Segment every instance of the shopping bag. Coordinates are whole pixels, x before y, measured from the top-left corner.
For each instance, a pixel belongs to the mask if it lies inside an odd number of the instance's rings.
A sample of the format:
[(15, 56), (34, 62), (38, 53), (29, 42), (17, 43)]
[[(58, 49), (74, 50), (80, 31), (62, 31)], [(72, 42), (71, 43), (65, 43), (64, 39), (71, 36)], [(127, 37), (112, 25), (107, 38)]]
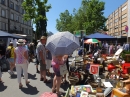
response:
[(64, 65), (60, 65), (60, 75), (66, 75), (64, 74), (68, 73), (67, 67), (65, 63)]
[(46, 63), (46, 69), (50, 69), (51, 67), (51, 60), (46, 59), (45, 61)]
[(42, 97), (58, 97), (56, 93), (46, 92), (41, 95), (39, 96)]

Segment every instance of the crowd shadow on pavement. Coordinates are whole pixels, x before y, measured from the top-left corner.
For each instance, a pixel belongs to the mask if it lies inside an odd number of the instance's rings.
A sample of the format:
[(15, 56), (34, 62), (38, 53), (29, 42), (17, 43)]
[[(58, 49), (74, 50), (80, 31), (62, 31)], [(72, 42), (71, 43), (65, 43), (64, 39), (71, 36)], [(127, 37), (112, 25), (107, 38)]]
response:
[(14, 74), (9, 77), (12, 79), (16, 79), (17, 78), (17, 74)]
[(37, 80), (36, 75), (37, 74), (31, 75), (33, 74), (28, 73), (28, 78), (33, 80)]
[(61, 87), (64, 91), (68, 91), (67, 90), (69, 87), (70, 86), (69, 83), (63, 83), (62, 82)]
[(8, 87), (4, 85), (4, 83), (0, 83), (0, 92), (4, 91), (4, 90)]
[(34, 87), (29, 84), (28, 83), (27, 88), (23, 87), (22, 86), (21, 91), (25, 93), (26, 94), (34, 95), (38, 94), (39, 91), (38, 91), (36, 87)]

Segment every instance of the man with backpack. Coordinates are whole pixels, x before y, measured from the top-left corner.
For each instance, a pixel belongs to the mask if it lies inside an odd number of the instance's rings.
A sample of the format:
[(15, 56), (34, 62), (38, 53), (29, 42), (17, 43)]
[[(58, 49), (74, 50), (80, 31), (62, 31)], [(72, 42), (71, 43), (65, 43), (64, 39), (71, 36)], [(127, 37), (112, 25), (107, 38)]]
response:
[(14, 51), (15, 47), (13, 46), (13, 42), (10, 42), (9, 46), (7, 48), (6, 53), (6, 57), (10, 64), (10, 70), (8, 70), (8, 72), (11, 76), (12, 75), (14, 74), (13, 70), (15, 66), (14, 59)]

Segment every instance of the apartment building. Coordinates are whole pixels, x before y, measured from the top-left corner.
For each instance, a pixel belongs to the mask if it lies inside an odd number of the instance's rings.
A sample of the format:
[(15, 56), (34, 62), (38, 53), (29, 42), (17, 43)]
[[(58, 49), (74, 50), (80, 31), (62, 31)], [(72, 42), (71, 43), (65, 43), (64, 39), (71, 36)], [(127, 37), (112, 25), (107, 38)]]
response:
[(129, 12), (128, 8), (129, 6), (130, 7), (129, 5), (128, 7), (128, 2), (129, 4), (130, 0), (127, 1), (119, 7), (118, 8), (118, 9), (112, 12), (113, 13), (108, 16), (108, 21), (107, 19), (106, 25), (108, 30), (107, 34), (112, 35), (110, 36), (114, 36), (118, 38), (127, 38), (128, 34), (127, 36), (128, 32), (126, 31), (126, 27), (128, 30), (129, 25), (128, 24), (128, 16), (129, 18), (128, 12)]
[(23, 18), (23, 14), (26, 12), (22, 9), (21, 5), (23, 1), (24, 0), (0, 0), (0, 30), (1, 30), (11, 33), (19, 34), (23, 34), (27, 35), (28, 40), (30, 40), (31, 42), (32, 38), (33, 31), (32, 26), (32, 22), (30, 21), (24, 21)]

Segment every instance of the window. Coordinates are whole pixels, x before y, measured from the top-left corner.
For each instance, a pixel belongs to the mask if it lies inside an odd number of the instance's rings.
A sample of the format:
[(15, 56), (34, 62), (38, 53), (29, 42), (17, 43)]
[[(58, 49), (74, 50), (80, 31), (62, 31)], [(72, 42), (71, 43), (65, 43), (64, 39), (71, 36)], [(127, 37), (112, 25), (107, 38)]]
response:
[(2, 17), (6, 17), (6, 11), (2, 9), (1, 12), (2, 16), (1, 14)]
[(113, 16), (109, 17), (109, 20), (113, 19), (112, 18), (112, 17)]
[(127, 7), (127, 5), (125, 5), (122, 9), (123, 12)]
[(119, 28), (118, 27), (118, 26), (119, 25), (115, 26), (115, 29)]
[(19, 11), (19, 7), (20, 6), (16, 5), (15, 10), (18, 11)]
[(120, 16), (119, 18), (119, 22), (121, 20)]
[(28, 29), (26, 27), (26, 34), (28, 34)]
[(4, 23), (1, 23), (1, 27), (3, 31), (4, 30), (5, 32), (6, 28), (6, 23), (2, 22)]
[(20, 16), (16, 15), (16, 21), (19, 21), (19, 17)]
[(23, 19), (21, 19), (21, 23), (24, 23)]
[(117, 20), (116, 18), (115, 23), (118, 22), (118, 18)]
[(118, 12), (116, 12), (115, 15), (116, 17), (118, 14)]
[(127, 14), (123, 14), (125, 15), (122, 15), (122, 19), (127, 17)]
[(29, 34), (32, 35), (32, 32), (31, 34), (32, 30), (29, 30)]
[(127, 25), (127, 22), (123, 22), (122, 25), (122, 27)]
[(122, 32), (122, 35), (127, 33), (126, 32), (124, 29)]
[(115, 36), (118, 36), (118, 32), (115, 32)]
[(28, 21), (28, 25), (31, 26), (31, 21)]
[(22, 26), (22, 33), (24, 33), (24, 28)]
[(13, 9), (14, 9), (14, 3), (12, 2), (10, 2), (10, 8)]
[(14, 15), (15, 14), (11, 13), (11, 19), (14, 20)]
[(5, 0), (1, 0), (1, 4), (4, 4), (5, 6)]
[(21, 13), (24, 14), (24, 10), (23, 8)]

